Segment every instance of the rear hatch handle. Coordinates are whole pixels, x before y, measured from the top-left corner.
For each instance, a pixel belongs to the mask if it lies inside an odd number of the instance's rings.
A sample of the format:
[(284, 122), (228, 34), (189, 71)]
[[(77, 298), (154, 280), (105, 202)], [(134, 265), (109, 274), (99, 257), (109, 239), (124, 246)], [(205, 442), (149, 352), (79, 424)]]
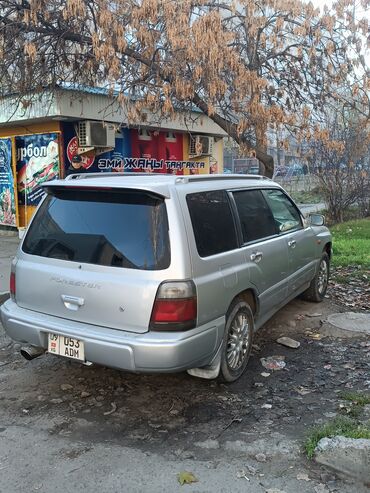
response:
[(70, 310), (77, 311), (80, 307), (84, 305), (85, 301), (84, 298), (67, 295), (62, 294), (61, 297), (64, 304), (66, 308)]

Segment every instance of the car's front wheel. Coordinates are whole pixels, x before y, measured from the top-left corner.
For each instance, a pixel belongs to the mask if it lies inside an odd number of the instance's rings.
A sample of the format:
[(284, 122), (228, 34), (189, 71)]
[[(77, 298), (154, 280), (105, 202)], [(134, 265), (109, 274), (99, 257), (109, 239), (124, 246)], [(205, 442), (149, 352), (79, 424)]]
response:
[(327, 290), (329, 279), (330, 263), (329, 258), (327, 253), (324, 253), (321, 258), (319, 266), (314, 278), (312, 280), (309, 288), (302, 295), (307, 301), (320, 302), (324, 299)]
[(236, 299), (231, 305), (226, 316), (225, 330), (221, 356), (220, 379), (226, 382), (232, 382), (236, 380), (242, 375), (246, 368), (249, 358), (252, 346), (254, 331), (254, 320), (252, 311), (250, 307), (244, 300)]

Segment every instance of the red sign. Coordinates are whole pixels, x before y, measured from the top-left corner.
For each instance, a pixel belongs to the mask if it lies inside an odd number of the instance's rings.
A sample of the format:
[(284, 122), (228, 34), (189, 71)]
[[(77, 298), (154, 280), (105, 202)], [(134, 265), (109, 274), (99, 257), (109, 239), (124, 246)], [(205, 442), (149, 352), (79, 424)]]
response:
[[(69, 142), (67, 146), (67, 156), (70, 163), (72, 163), (72, 158), (76, 155), (78, 154), (78, 141), (77, 137), (73, 137)], [(82, 164), (85, 169), (88, 169), (93, 165), (95, 157), (89, 157), (81, 155), (82, 160)]]
[[(183, 160), (183, 135), (179, 133), (160, 131), (145, 131), (131, 130), (132, 158), (168, 162), (178, 162)], [(165, 166), (159, 167), (154, 166), (154, 170), (150, 167), (144, 167), (141, 171), (151, 172), (151, 171), (163, 173), (170, 172), (176, 174), (183, 174), (183, 167), (170, 166), (170, 167)]]

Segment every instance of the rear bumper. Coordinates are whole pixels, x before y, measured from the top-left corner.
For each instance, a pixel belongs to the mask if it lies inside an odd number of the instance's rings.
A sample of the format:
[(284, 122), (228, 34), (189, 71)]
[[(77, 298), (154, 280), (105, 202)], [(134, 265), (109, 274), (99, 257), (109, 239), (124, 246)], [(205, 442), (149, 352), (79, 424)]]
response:
[(209, 364), (216, 352), (223, 337), (224, 323), (223, 317), (189, 331), (183, 332), (149, 332), (142, 334), (133, 333), (71, 321), (66, 319), (46, 315), (19, 307), (12, 300), (8, 300), (0, 308), (1, 321), (8, 335), (13, 339), (20, 342), (42, 347), (47, 349), (48, 339), (48, 332), (77, 338), (84, 341), (86, 361), (124, 370), (148, 372), (174, 372), (202, 366)]

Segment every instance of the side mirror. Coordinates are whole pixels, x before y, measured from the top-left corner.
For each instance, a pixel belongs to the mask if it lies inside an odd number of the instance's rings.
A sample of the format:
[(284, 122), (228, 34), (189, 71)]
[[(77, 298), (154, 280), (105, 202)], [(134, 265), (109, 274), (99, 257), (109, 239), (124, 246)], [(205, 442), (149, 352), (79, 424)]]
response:
[(323, 226), (325, 223), (325, 218), (324, 216), (320, 214), (312, 213), (313, 214), (309, 214), (309, 224), (313, 226)]

